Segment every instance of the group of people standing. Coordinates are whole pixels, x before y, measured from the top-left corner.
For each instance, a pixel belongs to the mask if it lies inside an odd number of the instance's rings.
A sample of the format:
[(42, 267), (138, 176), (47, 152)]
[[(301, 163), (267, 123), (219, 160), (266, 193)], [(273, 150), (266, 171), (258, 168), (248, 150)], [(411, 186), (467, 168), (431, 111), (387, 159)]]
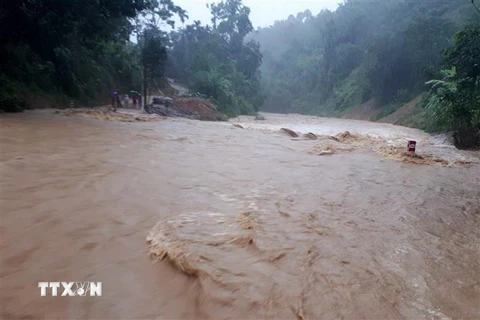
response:
[[(139, 92), (135, 91), (131, 91), (130, 96), (127, 94), (123, 95), (123, 99), (124, 105), (125, 108), (129, 108), (130, 102), (131, 99), (134, 108), (137, 108), (137, 104), (141, 109), (142, 103), (142, 96)], [(121, 102), (122, 98), (118, 91), (113, 91), (111, 94), (111, 107), (112, 111), (116, 111), (118, 107), (123, 107)]]

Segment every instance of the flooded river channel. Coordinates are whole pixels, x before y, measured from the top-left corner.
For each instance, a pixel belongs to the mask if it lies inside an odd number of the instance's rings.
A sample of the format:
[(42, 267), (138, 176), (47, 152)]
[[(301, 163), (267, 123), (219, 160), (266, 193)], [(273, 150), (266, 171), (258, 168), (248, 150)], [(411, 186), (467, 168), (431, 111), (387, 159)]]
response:
[[(180, 119), (162, 119), (150, 122), (122, 122), (86, 118), (79, 115), (67, 117), (48, 110), (1, 115), (1, 234), (2, 268), (1, 273), (3, 318), (50, 319), (96, 318), (101, 319), (153, 318), (174, 319), (480, 319), (480, 152), (458, 151), (441, 139), (417, 130), (385, 124), (294, 115), (265, 114), (267, 121), (255, 121), (249, 117), (241, 117), (230, 122), (204, 122)], [(40, 281), (67, 281), (102, 282), (102, 297), (40, 297)], [(408, 139), (417, 140), (417, 158), (403, 154)]]

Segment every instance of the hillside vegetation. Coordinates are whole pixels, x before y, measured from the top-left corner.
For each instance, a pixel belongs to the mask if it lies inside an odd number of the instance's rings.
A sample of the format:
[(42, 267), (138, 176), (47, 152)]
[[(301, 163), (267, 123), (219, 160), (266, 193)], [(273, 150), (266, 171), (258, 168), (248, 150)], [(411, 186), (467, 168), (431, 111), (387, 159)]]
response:
[(354, 106), (374, 98), (384, 106), (396, 102), (406, 102), (414, 97), (420, 92), (426, 90), (425, 82), (436, 76), (442, 65), (442, 51), (451, 45), (453, 35), (462, 28), (467, 21), (476, 19), (469, 0), (434, 1), (374, 1), (348, 0), (334, 12), (324, 11), (316, 16), (307, 11), (277, 22), (272, 27), (260, 29), (252, 37), (260, 43), (264, 61), (261, 68), (266, 98), (264, 110), (313, 113), (318, 114), (338, 114)]
[(197, 22), (175, 32), (167, 33), (174, 24), (174, 15), (183, 21), (188, 14), (170, 0), (116, 0), (102, 1), (90, 0), (80, 1), (66, 0), (32, 0), (26, 1), (6, 0), (1, 2), (0, 27), (0, 60), (0, 111), (19, 111), (31, 107), (63, 105), (68, 107), (70, 98), (82, 105), (92, 105), (107, 102), (111, 91), (117, 91), (124, 94), (134, 90), (149, 96), (159, 89), (172, 93), (164, 77), (166, 68), (169, 75), (189, 85), (195, 95), (210, 99), (225, 113), (231, 116), (242, 113), (253, 113), (262, 103), (258, 69), (261, 63), (258, 43), (244, 41), (245, 36), (253, 30), (249, 17), (250, 10), (238, 0), (227, 0), (211, 6), (213, 26), (202, 26)]
[(111, 90), (127, 91), (140, 88), (142, 81), (142, 49), (136, 44), (129, 42), (130, 35), (135, 31), (141, 34), (149, 28), (148, 24), (136, 27), (135, 19), (147, 14), (168, 20), (176, 13), (183, 15), (183, 11), (169, 0), (137, 0), (133, 1), (123, 0), (98, 1), (94, 0), (74, 1), (70, 0), (33, 0), (27, 1), (5, 0), (0, 3), (1, 10), (0, 19), (0, 61), (0, 108), (7, 111), (19, 111), (26, 107), (36, 107), (28, 105), (28, 96), (39, 95), (48, 98), (56, 97), (72, 99), (86, 103), (90, 101), (107, 100)]
[[(455, 53), (444, 55), (446, 49), (461, 51), (453, 46), (479, 47), (477, 43), (460, 43), (452, 37), (468, 25), (479, 22), (480, 16), (470, 0), (432, 1), (380, 1), (346, 0), (335, 12), (323, 11), (315, 17), (309, 10), (276, 22), (272, 27), (259, 29), (252, 37), (260, 43), (264, 62), (261, 67), (263, 88), (266, 98), (263, 109), (278, 112), (292, 112), (331, 116), (341, 116), (350, 112), (352, 108), (372, 100), (379, 109), (375, 120), (385, 117), (420, 94), (430, 89), (433, 83), (425, 84), (429, 80), (441, 77), (441, 70), (461, 63), (462, 57), (452, 58)], [(464, 64), (464, 69), (473, 69), (480, 64), (480, 55), (472, 55), (473, 61)], [(478, 41), (478, 36), (471, 27), (466, 33)], [(435, 123), (431, 129), (446, 129), (449, 125), (445, 126)], [(472, 100), (471, 107), (478, 110), (480, 102)], [(472, 72), (468, 75), (474, 78), (479, 75)]]
[(212, 25), (202, 25), (198, 21), (170, 34), (170, 57), (167, 69), (167, 75), (178, 79), (189, 86), (192, 91), (215, 102), (221, 111), (231, 116), (239, 114), (249, 114), (257, 112), (263, 101), (260, 83), (260, 75), (259, 70), (262, 60), (259, 44), (252, 40), (246, 41), (245, 37), (254, 30), (249, 17), (250, 9), (242, 4), (242, 0), (226, 0), (209, 6), (212, 17)]

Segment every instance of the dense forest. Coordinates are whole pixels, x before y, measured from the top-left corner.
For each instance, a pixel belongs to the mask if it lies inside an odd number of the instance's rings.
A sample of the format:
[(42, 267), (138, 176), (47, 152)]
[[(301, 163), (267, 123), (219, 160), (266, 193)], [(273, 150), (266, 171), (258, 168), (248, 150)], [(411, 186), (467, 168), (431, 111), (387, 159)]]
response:
[(405, 102), (427, 89), (424, 83), (436, 75), (442, 67), (442, 52), (451, 45), (453, 35), (467, 23), (478, 19), (469, 0), (434, 1), (374, 1), (350, 0), (339, 6), (335, 12), (325, 11), (316, 16), (307, 11), (277, 22), (271, 27), (258, 30), (252, 37), (261, 44), (263, 63), (261, 68), (267, 99), (264, 107), (268, 110), (292, 112), (303, 112), (329, 115), (342, 113), (346, 109), (373, 98), (384, 106), (396, 102)]
[[(425, 95), (416, 121), (411, 121), (405, 124), (432, 130), (462, 130), (467, 136), (461, 144), (469, 146), (479, 142), (480, 120), (479, 70), (480, 62), (479, 14), (477, 4), (472, 0), (431, 1), (380, 1), (346, 0), (335, 12), (323, 11), (315, 16), (309, 11), (290, 16), (285, 20), (276, 22), (273, 26), (260, 29), (249, 37), (260, 43), (263, 62), (261, 67), (263, 88), (266, 98), (263, 109), (278, 112), (292, 112), (331, 116), (342, 116), (355, 107), (367, 102), (380, 110), (374, 120), (384, 117), (412, 99), (432, 89), (431, 96)], [(445, 87), (445, 81), (462, 84), (447, 93)], [(458, 91), (464, 86), (464, 96)], [(457, 68), (450, 72), (443, 70)], [(430, 79), (443, 79), (436, 82)]]
[(28, 107), (34, 107), (38, 97), (56, 100), (74, 99), (81, 104), (93, 105), (107, 101), (110, 92), (114, 90), (126, 93), (132, 90), (144, 92), (145, 96), (157, 89), (166, 88), (165, 73), (189, 85), (196, 94), (213, 100), (225, 114), (253, 113), (262, 103), (258, 69), (261, 63), (258, 43), (244, 41), (245, 36), (253, 30), (249, 17), (250, 9), (242, 5), (242, 1), (228, 0), (211, 6), (213, 26), (202, 26), (197, 22), (179, 30), (169, 33), (173, 28), (175, 15), (184, 21), (188, 14), (170, 0), (111, 0), (107, 1), (85, 0), (32, 0), (26, 1), (6, 0), (1, 2), (0, 27), (0, 60), (0, 108), (7, 111), (18, 111)]
[(259, 70), (262, 60), (259, 44), (252, 40), (246, 42), (245, 37), (253, 31), (253, 27), (249, 17), (250, 9), (242, 4), (240, 0), (227, 0), (209, 6), (212, 16), (212, 26), (202, 26), (198, 21), (170, 34), (170, 57), (167, 69), (167, 75), (180, 81), (199, 94), (214, 101), (221, 111), (232, 116), (238, 114), (248, 114), (256, 112), (263, 102), (263, 98), (260, 85), (260, 75)]
[[(84, 104), (93, 104), (107, 101), (111, 91), (139, 90), (143, 87), (148, 87), (153, 78), (157, 79), (162, 76), (166, 58), (165, 33), (160, 27), (166, 25), (173, 25), (174, 15), (184, 19), (187, 14), (170, 0), (111, 0), (107, 1), (89, 0), (2, 0), (0, 4), (0, 61), (0, 108), (7, 111), (18, 111), (28, 107), (38, 107), (30, 101), (38, 101), (37, 97), (43, 97), (50, 101), (72, 99)], [(129, 42), (132, 34), (137, 35), (137, 43)]]
[(415, 97), (423, 97), (417, 120), (406, 124), (437, 131), (456, 131), (463, 147), (480, 145), (480, 10), (475, 0), (423, 1), (346, 0), (333, 12), (325, 10), (316, 15), (307, 10), (277, 22), (270, 27), (254, 30), (249, 17), (250, 9), (239, 0), (223, 0), (209, 6), (212, 23), (202, 25), (198, 20), (179, 29), (173, 28), (175, 19), (185, 21), (189, 14), (170, 0), (2, 0), (0, 8), (0, 110), (15, 111), (38, 106), (39, 96), (51, 101), (68, 101), (72, 99), (83, 105), (96, 105), (107, 100), (111, 91), (141, 91), (146, 95), (157, 89), (170, 93), (166, 77), (173, 78), (189, 88), (192, 94), (212, 101), (226, 115), (253, 114), (260, 109), (267, 111), (304, 113), (339, 117), (359, 105), (368, 102), (380, 111), (374, 120), (384, 117)]

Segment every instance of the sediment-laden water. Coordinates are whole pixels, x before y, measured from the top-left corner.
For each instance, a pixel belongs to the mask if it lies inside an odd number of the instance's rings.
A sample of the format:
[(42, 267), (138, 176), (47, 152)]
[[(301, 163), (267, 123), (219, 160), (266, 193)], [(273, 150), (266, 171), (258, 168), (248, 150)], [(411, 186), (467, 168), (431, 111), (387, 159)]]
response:
[[(480, 169), (478, 152), (460, 152), (442, 141), (417, 130), (369, 122), (290, 115), (265, 115), (268, 121), (255, 121), (245, 117), (233, 120), (237, 124), (168, 119), (148, 123), (107, 121), (84, 118), (77, 114), (68, 117), (48, 111), (37, 111), (13, 115), (1, 115), (2, 302), (5, 318), (179, 318), (366, 319), (475, 319), (480, 317)], [(39, 281), (102, 281), (103, 297), (40, 297)], [(416, 158), (404, 153), (407, 138), (418, 141)], [(299, 136), (293, 137), (281, 128), (290, 129)]]

